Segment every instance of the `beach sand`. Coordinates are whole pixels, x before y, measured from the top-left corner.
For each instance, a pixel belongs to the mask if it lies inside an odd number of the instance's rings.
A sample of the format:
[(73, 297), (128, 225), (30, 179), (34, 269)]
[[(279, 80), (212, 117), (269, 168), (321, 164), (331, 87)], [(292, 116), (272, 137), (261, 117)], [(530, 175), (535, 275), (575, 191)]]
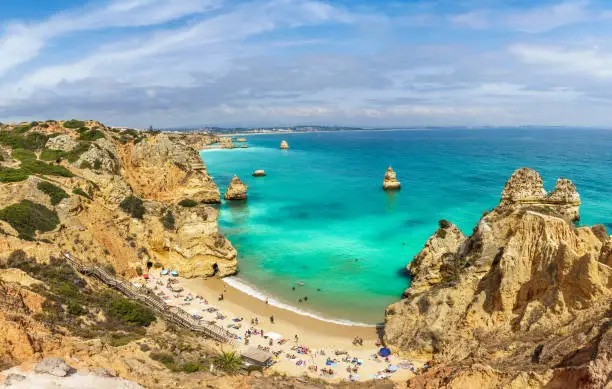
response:
[[(301, 315), (295, 312), (274, 306), (247, 294), (216, 278), (198, 279), (187, 279), (178, 278), (178, 285), (185, 289), (178, 299), (164, 287), (158, 285), (158, 291), (168, 292), (167, 303), (181, 307), (191, 313), (196, 313), (202, 316), (204, 320), (216, 320), (216, 324), (223, 327), (240, 336), (236, 343), (239, 352), (252, 347), (270, 347), (270, 351), (282, 351), (275, 363), (267, 372), (278, 372), (293, 376), (307, 375), (332, 381), (348, 380), (349, 374), (345, 369), (356, 365), (341, 360), (348, 356), (361, 360), (358, 372), (358, 381), (365, 381), (384, 371), (389, 366), (409, 362), (392, 355), (388, 363), (382, 358), (371, 358), (380, 349), (376, 345), (378, 334), (376, 327), (337, 324)], [(249, 339), (249, 344), (245, 345), (244, 336), (247, 329), (253, 327), (250, 323), (253, 318), (260, 320), (256, 328), (264, 331), (264, 335), (273, 332), (288, 340), (283, 346), (275, 342), (273, 346), (269, 346), (269, 340), (257, 335), (252, 335)], [(408, 369), (400, 369), (389, 376), (392, 381), (405, 380), (414, 374)], [(150, 288), (160, 279), (165, 286), (168, 277), (157, 274), (152, 274), (148, 283)], [(207, 306), (197, 300), (188, 303), (184, 302), (184, 297), (190, 295), (199, 296), (208, 301)], [(312, 352), (306, 355), (297, 353), (291, 349), (297, 345), (309, 347)], [(216, 319), (216, 312), (210, 314), (204, 310), (212, 306), (228, 317), (222, 320)], [(227, 326), (233, 324), (232, 318), (243, 318), (241, 329), (232, 329)], [(320, 373), (322, 368), (332, 368), (335, 374), (331, 377), (322, 377)], [(335, 359), (338, 363), (333, 366), (325, 366), (327, 358)], [(353, 345), (353, 340), (356, 336), (363, 339), (363, 345)], [(423, 365), (421, 361), (410, 361), (417, 369)], [(342, 351), (348, 354), (335, 355), (335, 351)], [(312, 366), (317, 366), (317, 372), (308, 369)], [(224, 298), (221, 302), (217, 299), (221, 293)], [(295, 359), (288, 358), (286, 354), (295, 355)], [(274, 316), (274, 324), (270, 320), (270, 316)], [(294, 340), (298, 335), (298, 343)], [(302, 365), (296, 365), (299, 360)]]

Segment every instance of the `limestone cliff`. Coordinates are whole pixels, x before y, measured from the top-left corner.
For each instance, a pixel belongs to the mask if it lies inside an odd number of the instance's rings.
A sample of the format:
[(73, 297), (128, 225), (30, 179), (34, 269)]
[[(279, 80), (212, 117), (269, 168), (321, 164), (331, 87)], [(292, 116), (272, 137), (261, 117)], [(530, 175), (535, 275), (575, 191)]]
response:
[[(223, 276), (235, 273), (237, 268), (236, 252), (229, 241), (219, 234), (217, 226), (217, 211), (205, 204), (220, 202), (220, 194), (193, 144), (212, 142), (217, 138), (199, 134), (153, 133), (130, 130), (119, 130), (108, 128), (98, 122), (73, 122), (51, 122), (28, 126), (23, 136), (34, 134), (46, 141), (31, 147), (39, 147), (35, 152), (18, 152), (15, 156), (10, 147), (2, 146), (10, 156), (3, 161), (9, 169), (19, 169), (25, 158), (34, 158), (40, 169), (50, 170), (48, 174), (25, 175), (22, 180), (0, 184), (0, 199), (3, 208), (29, 201), (44, 207), (58, 218), (57, 226), (49, 230), (35, 232), (35, 244), (22, 239), (22, 232), (15, 230), (12, 223), (0, 219), (0, 248), (7, 253), (21, 249), (43, 261), (65, 249), (82, 260), (110, 263), (121, 274), (134, 275), (137, 268), (143, 268), (150, 262), (173, 267), (188, 277), (217, 274)], [(183, 199), (198, 205), (192, 209), (178, 205)], [(3, 131), (13, 131), (10, 126)]]
[[(391, 347), (408, 356), (433, 359), (435, 363), (456, 366), (467, 361), (483, 361), (513, 377), (521, 371), (535, 371), (545, 376), (541, 381), (547, 383), (571, 365), (567, 361), (581, 349), (590, 347), (609, 335), (611, 321), (612, 269), (608, 266), (610, 247), (602, 227), (576, 227), (573, 222), (578, 219), (580, 199), (571, 181), (559, 178), (555, 190), (549, 194), (544, 191), (541, 178), (537, 172), (524, 168), (516, 171), (507, 182), (499, 205), (481, 218), (468, 239), (452, 224), (444, 222), (409, 266), (414, 285), (407, 290), (405, 299), (389, 306), (386, 311), (385, 342)], [(586, 357), (585, 368), (596, 360)], [(608, 359), (607, 373), (612, 372)]]

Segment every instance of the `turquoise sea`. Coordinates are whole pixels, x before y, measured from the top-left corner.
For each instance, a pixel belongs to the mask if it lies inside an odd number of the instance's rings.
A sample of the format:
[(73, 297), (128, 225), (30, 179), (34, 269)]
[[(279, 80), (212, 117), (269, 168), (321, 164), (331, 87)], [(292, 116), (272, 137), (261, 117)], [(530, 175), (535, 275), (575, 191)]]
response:
[[(504, 183), (515, 169), (525, 166), (538, 170), (544, 179), (547, 191), (554, 188), (555, 180), (561, 176), (574, 180), (582, 199), (582, 224), (604, 223), (612, 229), (612, 131), (604, 130), (535, 128), (515, 129), (481, 129), (338, 132), (247, 136), (249, 149), (211, 150), (200, 152), (205, 164), (223, 193), (235, 173), (249, 186), (246, 203), (230, 204), (224, 202), (220, 207), (220, 228), (239, 251), (239, 282), (278, 302), (327, 319), (373, 324), (383, 321), (385, 306), (399, 299), (409, 282), (404, 268), (436, 229), (439, 218), (455, 222), (468, 236), (484, 211), (497, 205)], [(395, 169), (402, 184), (401, 192), (385, 193), (381, 187), (384, 173), (389, 164)], [(250, 175), (256, 169), (266, 169), (267, 177), (255, 178)], [(279, 150), (281, 139), (289, 141), (291, 150)]]

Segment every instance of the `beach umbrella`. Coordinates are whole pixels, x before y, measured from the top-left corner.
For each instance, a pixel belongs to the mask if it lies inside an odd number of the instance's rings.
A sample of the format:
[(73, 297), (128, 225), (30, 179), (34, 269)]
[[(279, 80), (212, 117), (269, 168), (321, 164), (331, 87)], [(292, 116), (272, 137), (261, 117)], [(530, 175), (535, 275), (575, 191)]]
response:
[(179, 273), (178, 272), (173, 270), (173, 271), (170, 272), (170, 275), (173, 276), (178, 276)]
[(387, 348), (381, 348), (379, 351), (379, 355), (382, 357), (386, 357), (390, 355), (391, 353), (391, 351)]

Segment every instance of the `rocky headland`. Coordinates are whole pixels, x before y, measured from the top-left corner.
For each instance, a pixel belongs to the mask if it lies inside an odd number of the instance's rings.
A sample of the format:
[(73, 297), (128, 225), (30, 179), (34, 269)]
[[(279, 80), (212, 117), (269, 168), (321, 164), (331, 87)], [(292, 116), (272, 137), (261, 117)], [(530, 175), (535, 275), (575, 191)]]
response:
[(429, 372), (408, 382), (408, 388), (609, 388), (612, 373), (612, 269), (609, 265), (611, 239), (603, 226), (578, 226), (580, 198), (572, 181), (560, 177), (553, 192), (545, 193), (539, 173), (522, 167), (513, 174), (504, 187), (499, 206), (483, 215), (470, 236), (466, 236), (452, 223), (443, 221), (408, 267), (412, 278), (411, 287), (404, 292), (405, 298), (387, 307), (384, 340), (391, 348), (409, 357), (431, 360), (434, 366)]

